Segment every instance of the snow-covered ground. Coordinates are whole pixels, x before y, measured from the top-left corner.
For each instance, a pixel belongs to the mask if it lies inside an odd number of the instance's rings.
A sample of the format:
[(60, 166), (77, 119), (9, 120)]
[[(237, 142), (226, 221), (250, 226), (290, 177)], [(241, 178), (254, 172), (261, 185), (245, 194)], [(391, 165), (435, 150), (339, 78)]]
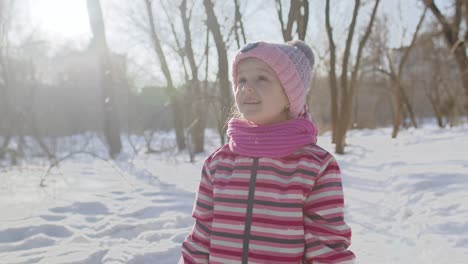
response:
[[(59, 168), (46, 175), (46, 162), (34, 161), (20, 166), (0, 169), (0, 264), (27, 263), (155, 263), (162, 264), (176, 263), (180, 256), (180, 245), (192, 226), (191, 212), (203, 160), (220, 140), (209, 134), (207, 152), (198, 156), (195, 164), (189, 163), (187, 154), (164, 153), (155, 155), (140, 154), (135, 156), (128, 150), (115, 163), (82, 155), (62, 162)], [(421, 129), (403, 130), (396, 140), (390, 139), (390, 129), (349, 131), (347, 155), (335, 155), (342, 168), (346, 205), (347, 222), (353, 229), (353, 243), (351, 248), (357, 256), (357, 263), (365, 264), (406, 263), (410, 264), (425, 263), (468, 263), (468, 125), (442, 130), (431, 124)], [(330, 134), (319, 137), (319, 145), (331, 151)]]

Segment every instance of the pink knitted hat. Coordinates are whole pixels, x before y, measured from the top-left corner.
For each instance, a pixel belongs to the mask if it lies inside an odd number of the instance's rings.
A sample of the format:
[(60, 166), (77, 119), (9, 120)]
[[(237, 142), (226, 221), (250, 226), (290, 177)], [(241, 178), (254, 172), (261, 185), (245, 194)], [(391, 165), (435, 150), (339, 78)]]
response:
[(239, 50), (235, 56), (232, 65), (232, 77), (234, 88), (237, 87), (237, 66), (240, 61), (244, 59), (253, 57), (261, 60), (272, 68), (280, 81), (289, 100), (289, 110), (291, 118), (296, 118), (304, 114), (307, 108), (306, 103), (306, 96), (310, 87), (311, 79), (311, 73), (314, 62), (314, 56), (310, 47), (300, 40), (296, 40), (285, 44), (268, 43), (264, 42), (249, 43)]

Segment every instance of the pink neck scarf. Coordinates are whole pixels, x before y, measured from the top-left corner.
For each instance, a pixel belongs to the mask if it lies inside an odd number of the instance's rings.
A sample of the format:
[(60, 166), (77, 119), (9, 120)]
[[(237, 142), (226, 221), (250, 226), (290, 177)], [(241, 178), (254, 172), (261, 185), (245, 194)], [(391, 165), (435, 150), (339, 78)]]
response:
[(229, 146), (232, 152), (243, 155), (253, 157), (260, 157), (277, 158), (287, 156), (303, 146), (309, 144), (315, 144), (317, 140), (317, 130), (313, 122), (306, 118), (298, 118), (275, 124), (267, 125), (256, 125), (245, 120), (233, 118), (228, 123), (227, 135), (230, 137)]

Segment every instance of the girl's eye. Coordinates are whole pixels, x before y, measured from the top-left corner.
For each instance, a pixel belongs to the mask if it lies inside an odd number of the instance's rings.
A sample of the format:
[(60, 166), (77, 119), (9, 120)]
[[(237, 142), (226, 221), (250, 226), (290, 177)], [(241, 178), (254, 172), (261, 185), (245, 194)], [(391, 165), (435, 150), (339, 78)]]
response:
[(240, 78), (238, 81), (239, 85), (241, 83), (245, 83), (246, 81), (246, 79), (244, 78)]
[(268, 80), (267, 77), (266, 77), (262, 75), (257, 78), (261, 81), (267, 81)]

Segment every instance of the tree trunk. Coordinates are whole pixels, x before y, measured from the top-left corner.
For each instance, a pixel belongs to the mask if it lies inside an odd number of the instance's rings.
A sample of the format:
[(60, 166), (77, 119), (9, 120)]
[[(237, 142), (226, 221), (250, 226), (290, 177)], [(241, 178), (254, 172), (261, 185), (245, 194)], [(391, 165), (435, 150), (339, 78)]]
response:
[(354, 97), (348, 96), (341, 105), (340, 120), (337, 127), (336, 138), (337, 139), (335, 149), (336, 153), (340, 154), (344, 154), (344, 152), (346, 144), (346, 137), (347, 131), (349, 128), (352, 115), (352, 100), (354, 100)]
[(407, 111), (412, 125), (414, 128), (418, 128), (417, 122), (415, 116), (412, 105), (411, 104), (404, 88), (403, 85), (400, 85), (401, 90), (402, 100)]
[[(468, 22), (468, 5), (467, 1), (460, 1), (462, 0), (455, 1), (454, 8), (455, 6), (453, 22), (448, 21), (447, 17), (442, 14), (433, 0), (423, 0), (427, 8), (429, 8), (441, 25), (446, 42), (449, 48), (453, 51), (458, 67), (464, 91), (464, 104), (465, 114), (468, 114), (468, 68), (467, 55), (465, 51), (467, 47), (468, 35), (468, 30), (467, 26)], [(463, 39), (459, 39), (459, 34), (461, 29), (465, 30), (463, 34), (462, 33)], [(465, 25), (461, 26), (460, 24), (462, 20), (462, 14), (465, 19)]]
[[(331, 70), (330, 82), (332, 98), (332, 105), (335, 109), (332, 108), (332, 119), (333, 117), (333, 113), (336, 113), (335, 120), (333, 120), (333, 140), (336, 144), (336, 153), (340, 154), (344, 154), (344, 150), (346, 142), (346, 134), (352, 119), (352, 112), (355, 93), (357, 82), (357, 78), (360, 67), (360, 62), (364, 48), (371, 32), (380, 0), (376, 0), (374, 6), (370, 19), (365, 32), (359, 43), (354, 66), (351, 72), (351, 81), (349, 78), (348, 64), (350, 59), (351, 49), (354, 32), (357, 22), (357, 18), (360, 6), (360, 0), (355, 0), (355, 2), (352, 19), (350, 23), (342, 64), (342, 69), (340, 81), (339, 99), (332, 96), (339, 91), (338, 90), (334, 91), (337, 86), (336, 81), (336, 70), (335, 66), (336, 60), (335, 49), (333, 38), (332, 29), (330, 23), (330, 0), (326, 0), (326, 22), (327, 32), (330, 44)], [(337, 105), (339, 101), (341, 105)]]
[(337, 138), (336, 134), (338, 121), (338, 107), (339, 93), (337, 80), (336, 65), (336, 47), (333, 36), (333, 30), (331, 26), (330, 19), (330, 1), (328, 0), (326, 2), (326, 9), (325, 13), (327, 34), (329, 42), (330, 50), (330, 64), (329, 77), (331, 97), (331, 101), (330, 108), (331, 106), (332, 132), (332, 143), (337, 143)]
[(425, 8), (420, 18), (412, 37), (412, 40), (409, 46), (405, 51), (398, 67), (397, 79), (400, 98), (400, 107), (403, 107), (403, 103), (405, 105), (411, 120), (412, 125), (416, 128), (418, 127), (417, 124), (412, 106), (410, 102), (404, 87), (402, 83), (401, 83), (403, 75), (403, 70), (410, 53), (415, 44), (418, 34), (422, 26), (428, 8)]
[[(308, 22), (309, 12), (309, 4), (308, 0), (292, 0), (290, 3), (290, 8), (288, 13), (288, 17), (286, 23), (286, 27), (283, 18), (283, 8), (281, 0), (276, 0), (276, 5), (278, 17), (281, 27), (281, 31), (285, 42), (289, 41), (293, 39), (293, 32), (292, 32), (294, 24), (296, 24), (296, 30), (297, 36), (300, 40), (304, 40), (306, 35)], [(301, 10), (301, 9), (303, 9), (303, 14)]]
[(234, 29), (237, 46), (239, 49), (241, 46), (241, 44), (239, 35), (238, 31), (240, 30), (242, 36), (243, 42), (244, 45), (246, 43), (246, 39), (244, 27), (240, 10), (239, 2), (238, 0), (234, 0), (235, 8), (235, 20)]
[(224, 125), (229, 118), (230, 110), (232, 105), (231, 94), (231, 86), (229, 80), (228, 62), (226, 45), (224, 41), (220, 30), (220, 26), (214, 12), (213, 7), (213, 3), (209, 0), (205, 0), (203, 1), (207, 15), (207, 19), (208, 27), (213, 36), (216, 45), (218, 57), (218, 76), (220, 88), (221, 118), (221, 122), (218, 123), (218, 131), (220, 135), (220, 140), (222, 145), (225, 145), (225, 140), (226, 128)]
[[(309, 15), (309, 1), (307, 0), (301, 0), (301, 3), (299, 8), (299, 16), (297, 20), (297, 27), (298, 37), (299, 39), (304, 41), (305, 39), (306, 34), (307, 30)], [(303, 9), (304, 13), (303, 15), (301, 11), (300, 10)]]
[(432, 96), (428, 93), (426, 93), (427, 96), (431, 104), (431, 106), (436, 117), (438, 126), (441, 128), (444, 128), (445, 126), (443, 119), (443, 116), (439, 108), (440, 103), (438, 94), (434, 97)]
[(198, 67), (195, 61), (195, 58), (192, 46), (192, 41), (190, 29), (189, 27), (190, 19), (187, 15), (187, 0), (183, 0), (180, 6), (180, 10), (182, 19), (185, 36), (185, 53), (188, 59), (191, 70), (192, 80), (191, 78), (190, 85), (191, 87), (192, 111), (190, 111), (191, 118), (191, 122), (195, 122), (190, 130), (191, 141), (193, 146), (188, 147), (193, 147), (192, 151), (194, 154), (199, 153), (204, 151), (204, 140), (205, 122), (201, 119), (204, 119), (205, 112), (203, 112), (203, 106), (205, 103), (205, 97), (202, 93), (200, 86), (200, 82), (198, 76)]
[(167, 83), (166, 92), (170, 98), (171, 106), (173, 114), (173, 122), (176, 134), (176, 140), (179, 152), (185, 148), (185, 140), (183, 126), (183, 117), (181, 108), (180, 97), (177, 92), (174, 86), (167, 62), (158, 37), (156, 33), (151, 5), (151, 0), (145, 0), (146, 7), (148, 18), (148, 22), (150, 26), (150, 32), (151, 38), (153, 42), (153, 47), (159, 59), (163, 73), (166, 79)]
[[(457, 48), (455, 52), (455, 55), (461, 78), (462, 78), (462, 82), (464, 90), (464, 101), (463, 99), (465, 112), (468, 116), (468, 65), (467, 60), (465, 53), (462, 49), (458, 48)], [(468, 4), (467, 7), (465, 8), (468, 8)]]
[(396, 138), (399, 132), (399, 130), (402, 120), (402, 113), (401, 90), (400, 86), (397, 82), (393, 84), (394, 88), (394, 110), (395, 108), (393, 119), (393, 123), (392, 138)]
[[(0, 83), (0, 112), (1, 116), (0, 121), (0, 127), (2, 127), (2, 123), (6, 125), (6, 133), (5, 139), (0, 149), (0, 159), (2, 159), (4, 154), (6, 154), (11, 139), (16, 131), (14, 129), (15, 123), (11, 113), (12, 105), (11, 98), (9, 101), (10, 93), (9, 89), (11, 85), (10, 80), (9, 66), (7, 61), (8, 57), (3, 54), (8, 54), (8, 50), (2, 51), (9, 47), (3, 43), (8, 41), (5, 36), (5, 32), (2, 32), (0, 46), (0, 68), (2, 75), (2, 79), (3, 83)], [(3, 10), (0, 10), (0, 15), (2, 15)], [(3, 7), (3, 3), (0, 3)]]
[(7, 154), (7, 149), (9, 144), (11, 140), (11, 136), (12, 135), (8, 134), (4, 137), (4, 140), (1, 146), (0, 147), (0, 160), (3, 159), (4, 159), (6, 152)]
[(120, 153), (122, 146), (120, 136), (120, 127), (118, 121), (118, 117), (116, 105), (114, 101), (114, 97), (112, 73), (112, 67), (106, 41), (105, 30), (100, 3), (98, 0), (87, 0), (87, 3), (89, 19), (93, 35), (92, 43), (96, 49), (99, 61), (102, 92), (102, 96), (104, 121), (104, 133), (109, 149), (109, 154), (113, 159)]

